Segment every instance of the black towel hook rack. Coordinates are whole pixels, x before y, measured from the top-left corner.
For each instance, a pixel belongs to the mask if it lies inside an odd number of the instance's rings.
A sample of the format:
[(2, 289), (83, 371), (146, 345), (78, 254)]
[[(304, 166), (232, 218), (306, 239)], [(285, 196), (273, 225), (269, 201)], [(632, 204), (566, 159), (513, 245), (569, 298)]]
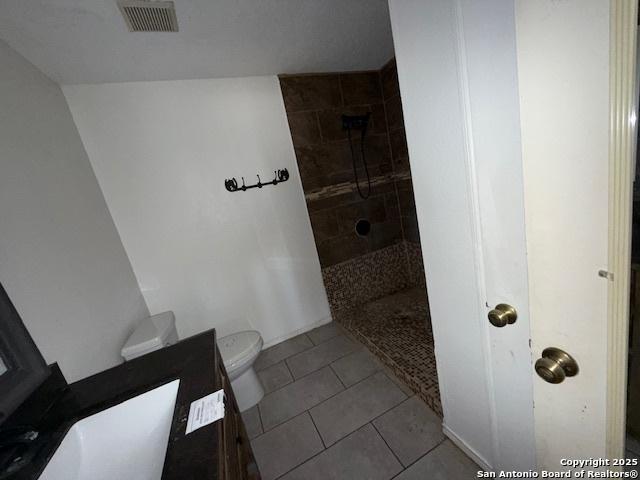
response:
[(278, 170), (274, 171), (274, 180), (267, 182), (261, 182), (260, 175), (256, 175), (258, 179), (258, 183), (251, 185), (246, 185), (244, 177), (241, 177), (242, 181), (242, 185), (238, 187), (238, 183), (235, 177), (230, 179), (225, 179), (224, 183), (226, 188), (229, 192), (244, 191), (254, 188), (261, 188), (268, 185), (276, 185), (283, 182), (287, 181), (289, 178), (289, 173), (287, 169)]

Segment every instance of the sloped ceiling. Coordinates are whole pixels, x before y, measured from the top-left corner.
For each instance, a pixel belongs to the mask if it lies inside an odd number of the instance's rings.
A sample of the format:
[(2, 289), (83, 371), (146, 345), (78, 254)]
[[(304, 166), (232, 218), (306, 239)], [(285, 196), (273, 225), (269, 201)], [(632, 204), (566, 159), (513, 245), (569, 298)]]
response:
[(393, 48), (387, 0), (174, 0), (180, 29), (177, 33), (129, 33), (114, 0), (1, 0), (0, 5), (0, 37), (57, 82), (68, 84), (228, 77), (311, 72), (347, 71), (377, 69), (393, 56)]

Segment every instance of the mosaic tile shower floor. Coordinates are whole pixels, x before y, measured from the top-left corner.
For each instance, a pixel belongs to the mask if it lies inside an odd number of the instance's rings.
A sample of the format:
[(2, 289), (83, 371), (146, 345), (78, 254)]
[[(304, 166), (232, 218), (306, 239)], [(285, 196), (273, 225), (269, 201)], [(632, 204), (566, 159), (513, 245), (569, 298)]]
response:
[(334, 312), (334, 320), (338, 322), (367, 347), (438, 414), (442, 417), (442, 409), (441, 405), (427, 296), (423, 288), (418, 287), (401, 291), (361, 305)]

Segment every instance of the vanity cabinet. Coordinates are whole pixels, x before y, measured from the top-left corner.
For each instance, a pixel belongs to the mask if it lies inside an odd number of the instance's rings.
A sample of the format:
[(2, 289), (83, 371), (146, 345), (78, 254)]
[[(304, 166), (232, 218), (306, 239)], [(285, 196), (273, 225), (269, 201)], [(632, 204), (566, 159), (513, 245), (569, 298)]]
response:
[[(3, 423), (1, 430), (28, 424), (41, 433), (24, 452), (25, 463), (15, 474), (0, 470), (0, 478), (8, 480), (37, 480), (69, 430), (76, 422), (176, 380), (180, 380), (162, 472), (161, 480), (260, 480), (260, 476), (230, 382), (216, 344), (215, 330), (210, 330), (68, 385), (57, 365), (51, 365), (51, 376)], [(190, 407), (192, 402), (221, 389), (225, 392), (225, 417), (212, 424), (206, 425), (188, 434), (186, 430)]]
[(218, 352), (218, 373), (225, 395), (225, 416), (218, 426), (220, 438), (219, 447), (219, 454), (221, 459), (220, 466), (220, 479), (231, 480), (260, 480), (260, 475), (250, 447), (248, 436), (232, 390), (230, 381)]

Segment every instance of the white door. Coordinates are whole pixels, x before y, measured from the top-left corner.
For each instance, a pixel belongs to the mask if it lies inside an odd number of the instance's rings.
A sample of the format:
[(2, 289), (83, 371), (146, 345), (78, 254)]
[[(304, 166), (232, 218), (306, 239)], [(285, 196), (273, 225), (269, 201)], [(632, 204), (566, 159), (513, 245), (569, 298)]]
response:
[[(514, 7), (513, 2), (465, 0), (390, 0), (390, 11), (429, 295), (443, 405), (445, 433), (485, 468), (527, 470), (535, 467), (534, 419), (525, 233)], [(499, 328), (491, 325), (486, 314), (499, 303), (511, 304), (519, 314), (516, 323)]]
[[(556, 385), (535, 378), (534, 389), (536, 441), (539, 467), (552, 470), (561, 469), (561, 459), (606, 458), (607, 398), (607, 299), (608, 280), (598, 275), (599, 270), (608, 270), (609, 139), (610, 77), (610, 2), (606, 0), (517, 0), (516, 6), (519, 89), (520, 93), (529, 274), (530, 308), (534, 356), (539, 356), (545, 347), (559, 347), (574, 357), (580, 368), (578, 375)], [(628, 274), (629, 263), (626, 272), (615, 272), (620, 280)]]
[[(606, 397), (607, 283), (597, 272), (607, 268), (609, 68), (609, 1), (603, 0), (430, 0), (390, 0), (390, 11), (434, 331), (434, 338), (443, 402), (445, 433), (484, 467), (495, 470), (564, 469), (559, 459), (605, 456)], [(558, 384), (548, 384), (534, 373), (533, 364), (546, 347), (558, 347), (573, 355), (581, 367), (578, 375)], [(488, 322), (486, 313), (498, 303), (511, 304), (519, 314), (515, 323), (498, 329)]]

